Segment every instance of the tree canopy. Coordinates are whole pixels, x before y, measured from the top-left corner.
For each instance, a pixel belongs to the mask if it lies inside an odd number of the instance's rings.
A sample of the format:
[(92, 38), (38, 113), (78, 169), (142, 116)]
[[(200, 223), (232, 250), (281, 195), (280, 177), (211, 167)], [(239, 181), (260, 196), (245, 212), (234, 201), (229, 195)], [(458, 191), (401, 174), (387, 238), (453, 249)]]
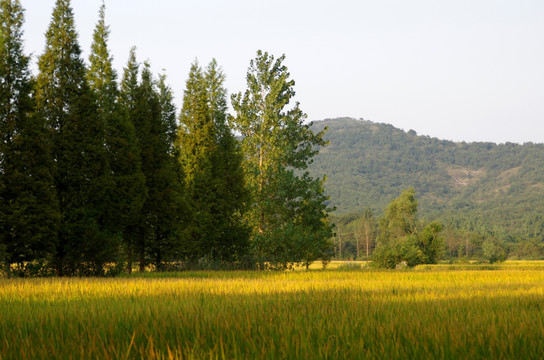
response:
[(284, 63), (285, 55), (277, 58), (259, 50), (255, 59), (251, 60), (247, 76), (247, 91), (232, 95), (232, 103), (235, 113), (231, 120), (234, 127), (242, 136), (242, 149), (245, 155), (244, 166), (248, 187), (252, 196), (247, 218), (252, 230), (252, 244), (258, 263), (284, 267), (291, 262), (310, 261), (326, 256), (331, 229), (327, 222), (326, 201), (322, 185), (324, 179), (311, 177), (307, 169), (313, 158), (326, 143), (323, 139), (324, 131), (315, 134), (311, 129), (311, 124), (305, 124), (306, 115), (301, 110), (298, 102), (291, 104), (295, 94), (293, 81)]

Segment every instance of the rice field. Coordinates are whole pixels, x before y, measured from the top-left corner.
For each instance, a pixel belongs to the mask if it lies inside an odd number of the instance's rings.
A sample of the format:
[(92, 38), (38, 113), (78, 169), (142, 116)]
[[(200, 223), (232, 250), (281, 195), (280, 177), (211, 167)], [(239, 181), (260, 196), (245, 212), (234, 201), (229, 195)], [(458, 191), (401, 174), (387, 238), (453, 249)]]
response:
[(113, 279), (91, 278), (0, 279), (0, 359), (356, 359), (482, 359), (540, 359), (544, 357), (544, 262), (504, 263), (490, 269), (481, 269), (476, 265), (457, 268), (453, 265), (428, 266), (404, 271), (378, 271), (346, 267), (333, 263), (332, 269), (282, 272), (196, 272), (145, 274)]

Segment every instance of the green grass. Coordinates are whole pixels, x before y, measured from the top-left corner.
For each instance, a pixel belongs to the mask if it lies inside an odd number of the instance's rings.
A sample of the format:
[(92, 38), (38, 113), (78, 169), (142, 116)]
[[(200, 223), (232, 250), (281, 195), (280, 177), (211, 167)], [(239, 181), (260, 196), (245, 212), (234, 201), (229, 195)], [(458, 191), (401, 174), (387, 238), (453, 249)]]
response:
[(412, 271), (326, 270), (283, 272), (195, 272), (135, 275), (130, 277), (106, 279), (0, 279), (0, 359), (33, 359), (184, 358), (302, 359), (337, 358), (415, 359), (426, 358), (484, 358), (541, 359), (544, 352), (544, 263), (505, 263), (495, 271), (475, 269), (444, 269), (444, 265)]

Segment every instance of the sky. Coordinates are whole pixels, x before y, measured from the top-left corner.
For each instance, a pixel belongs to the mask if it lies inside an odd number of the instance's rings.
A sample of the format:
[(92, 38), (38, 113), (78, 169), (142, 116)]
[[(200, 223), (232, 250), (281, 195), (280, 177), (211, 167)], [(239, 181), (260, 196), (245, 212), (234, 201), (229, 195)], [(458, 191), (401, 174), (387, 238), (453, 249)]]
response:
[[(295, 82), (296, 100), (311, 121), (341, 117), (352, 117), (390, 124), (407, 131), (411, 129), (422, 135), (457, 141), (527, 142), (544, 143), (544, 1), (536, 0), (283, 0), (106, 0), (106, 19), (111, 31), (109, 46), (117, 72), (121, 75), (131, 47), (136, 45), (138, 61), (149, 60), (155, 73), (165, 71), (180, 109), (186, 79), (192, 62), (196, 59), (204, 66), (214, 57), (227, 75), (226, 86), (230, 93), (244, 92), (247, 67), (259, 48), (276, 56), (286, 55), (285, 64)], [(25, 10), (25, 45), (27, 53), (31, 53), (35, 64), (45, 45), (45, 37), (55, 0), (20, 0)], [(87, 60), (101, 0), (71, 0), (83, 56)]]

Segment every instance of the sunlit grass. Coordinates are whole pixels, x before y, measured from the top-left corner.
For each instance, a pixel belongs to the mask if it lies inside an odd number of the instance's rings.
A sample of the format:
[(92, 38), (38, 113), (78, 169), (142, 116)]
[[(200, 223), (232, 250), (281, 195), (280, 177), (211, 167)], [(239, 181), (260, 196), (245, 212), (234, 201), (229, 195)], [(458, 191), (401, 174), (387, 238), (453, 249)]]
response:
[(396, 271), (373, 271), (365, 269), (351, 271), (323, 270), (281, 272), (192, 272), (136, 275), (131, 277), (107, 279), (0, 279), (0, 358), (75, 358), (388, 358), (542, 358), (544, 351), (544, 262), (504, 263), (497, 271), (445, 269), (440, 265), (422, 270)]

